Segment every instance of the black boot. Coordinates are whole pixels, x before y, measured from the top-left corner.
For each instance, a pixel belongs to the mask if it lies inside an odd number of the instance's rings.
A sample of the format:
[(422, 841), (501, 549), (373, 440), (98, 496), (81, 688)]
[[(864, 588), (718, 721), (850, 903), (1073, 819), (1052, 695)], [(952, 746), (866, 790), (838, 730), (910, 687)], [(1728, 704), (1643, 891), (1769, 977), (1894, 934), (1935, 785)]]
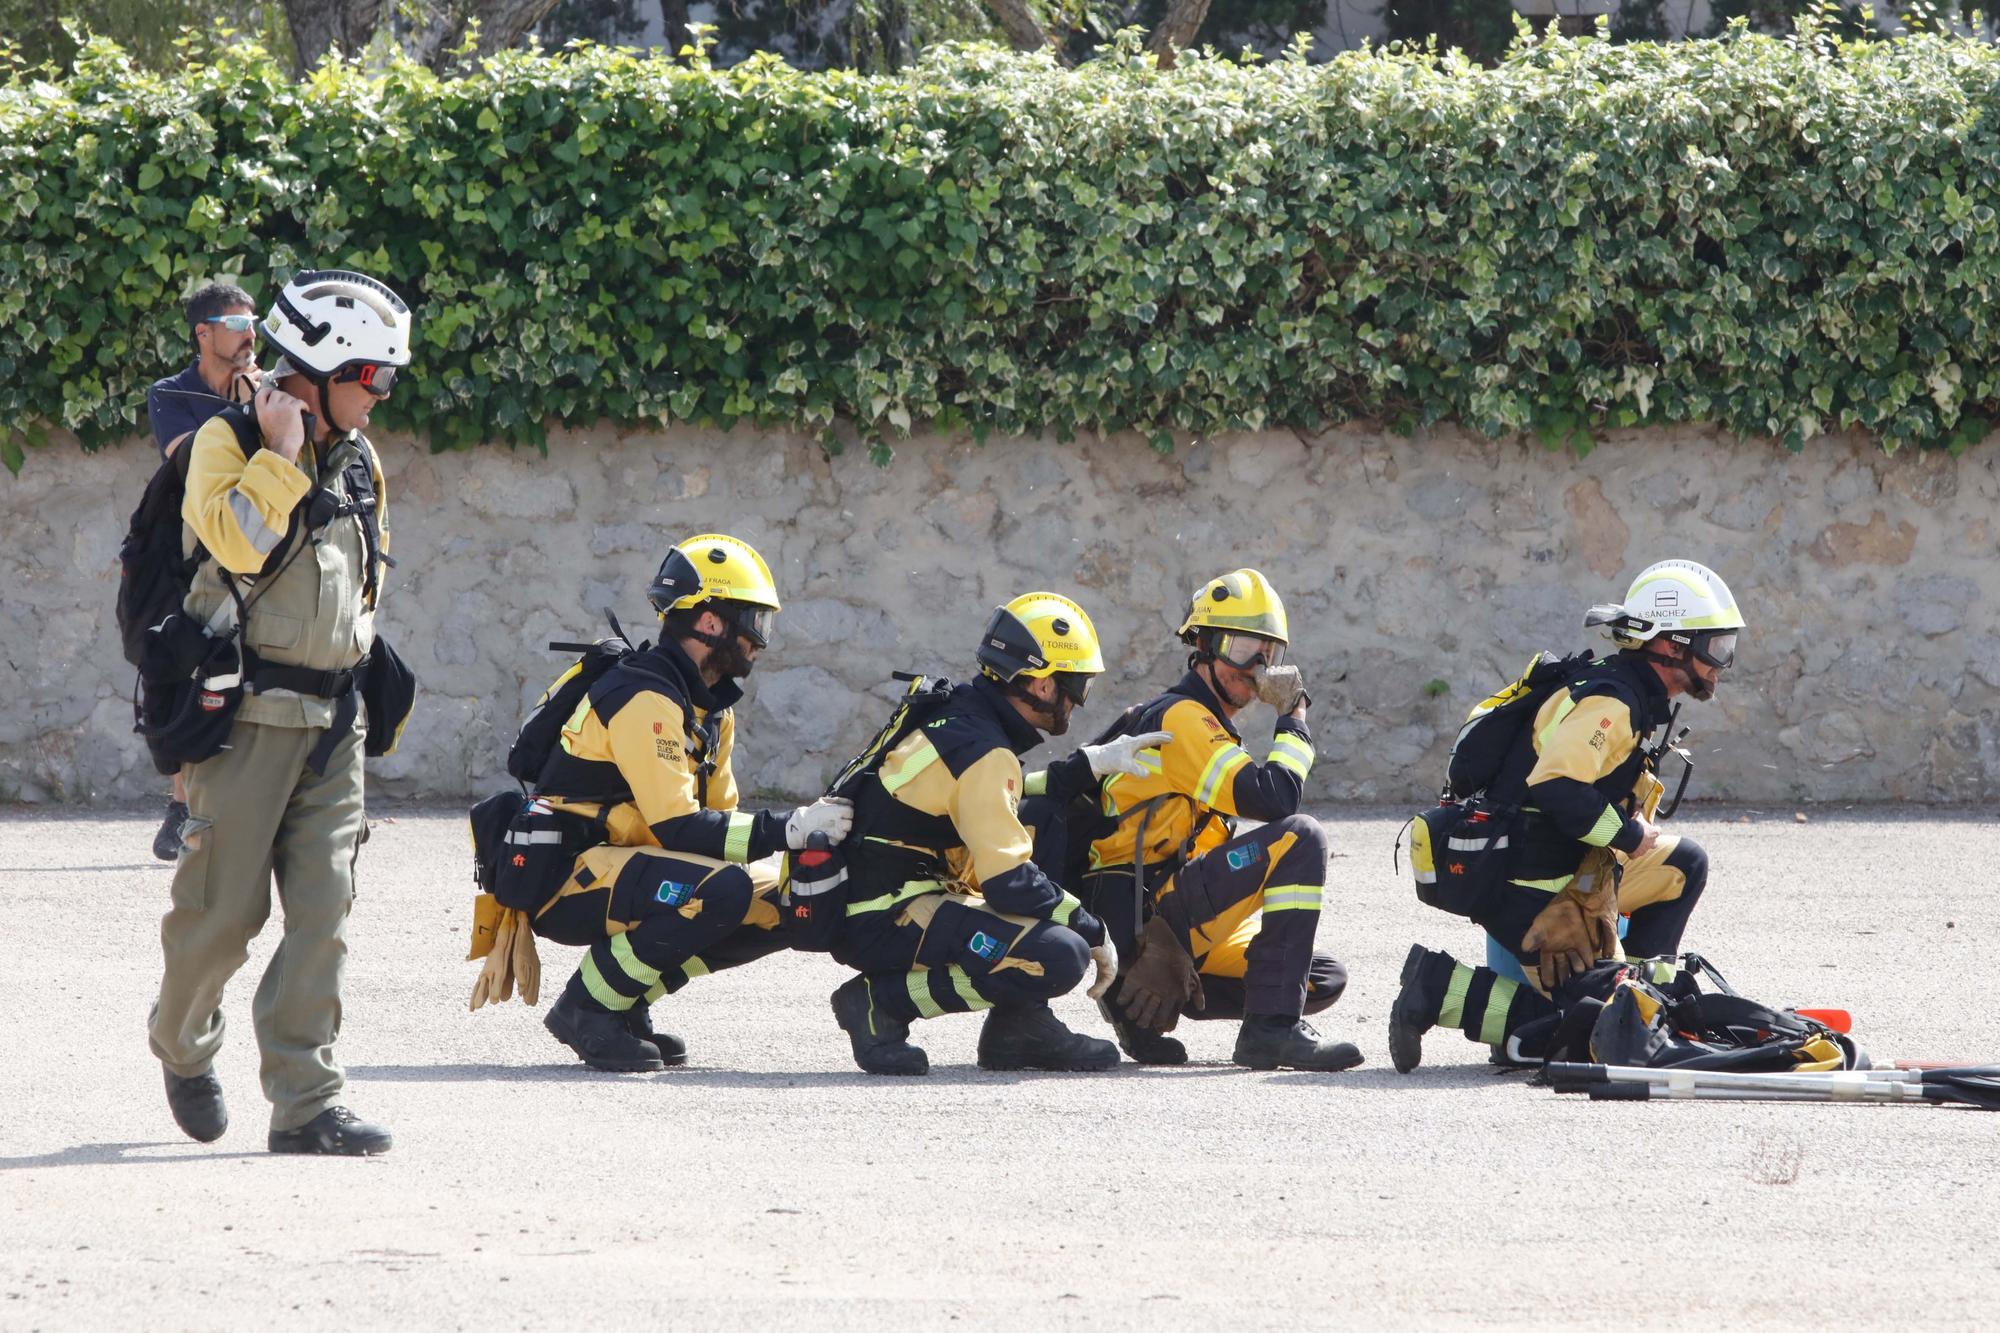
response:
[(1134, 1061), (1143, 1065), (1183, 1065), (1188, 1057), (1184, 1044), (1177, 1039), (1137, 1026), (1111, 1002), (1112, 995), (1098, 1002), (1100, 1013), (1113, 1029), (1119, 1047)]
[(1044, 1002), (993, 1007), (983, 1025), (977, 1047), (978, 1067), (991, 1071), (1035, 1070), (1088, 1072), (1112, 1069), (1120, 1062), (1117, 1048), (1110, 1042), (1078, 1034), (1067, 1028)]
[(1313, 1027), (1299, 1018), (1287, 1015), (1247, 1015), (1242, 1023), (1232, 1057), (1235, 1064), (1257, 1070), (1274, 1070), (1281, 1067), (1316, 1072), (1333, 1072), (1351, 1068), (1363, 1062), (1362, 1054), (1352, 1043), (1323, 1040)]
[(227, 1130), (228, 1114), (219, 1081), (212, 1072), (185, 1078), (163, 1069), (168, 1103), (175, 1122), (190, 1138), (203, 1143), (215, 1142)]
[(909, 1043), (909, 1022), (889, 1014), (874, 1004), (870, 981), (866, 976), (855, 976), (835, 990), (830, 1004), (839, 1026), (848, 1034), (856, 1064), (867, 1074), (909, 1076), (928, 1074), (927, 1053)]
[(1421, 1038), (1433, 1024), (1433, 1010), (1419, 986), (1422, 965), (1430, 951), (1419, 945), (1413, 945), (1405, 960), (1400, 975), (1401, 988), (1392, 1006), (1389, 1022), (1389, 1045), (1393, 1064), (1397, 1072), (1407, 1074), (1419, 1066), (1422, 1056)]
[(654, 1045), (633, 1035), (624, 1016), (584, 1006), (566, 991), (544, 1019), (544, 1026), (560, 1041), (569, 1047), (591, 1068), (612, 1072), (652, 1072), (665, 1067), (661, 1055)]
[(364, 1122), (345, 1107), (333, 1106), (302, 1126), (289, 1130), (271, 1130), (267, 1146), (272, 1153), (362, 1156), (385, 1154), (392, 1145), (392, 1136), (386, 1128)]
[(636, 1003), (626, 1013), (626, 1028), (636, 1037), (653, 1046), (666, 1066), (680, 1066), (686, 1063), (686, 1046), (684, 1041), (675, 1034), (656, 1031), (651, 1023), (650, 1008), (643, 1000)]
[(181, 835), (183, 824), (188, 817), (189, 810), (186, 804), (177, 800), (170, 800), (162, 823), (153, 841), (152, 848), (153, 855), (158, 859), (169, 862), (177, 860), (183, 845)]

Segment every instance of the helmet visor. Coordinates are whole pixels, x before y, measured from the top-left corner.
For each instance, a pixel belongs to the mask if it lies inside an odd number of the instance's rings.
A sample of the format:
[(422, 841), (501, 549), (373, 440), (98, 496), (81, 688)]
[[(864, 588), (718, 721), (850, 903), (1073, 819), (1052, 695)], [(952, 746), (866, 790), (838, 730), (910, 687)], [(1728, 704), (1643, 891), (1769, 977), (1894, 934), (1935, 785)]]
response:
[(1087, 698), (1093, 678), (1090, 674), (1075, 672), (1056, 672), (1055, 677), (1060, 694), (1077, 706), (1083, 705)]
[(1738, 630), (1729, 630), (1695, 634), (1690, 645), (1691, 650), (1698, 659), (1717, 669), (1725, 669), (1733, 665), (1738, 639)]
[(1274, 667), (1282, 665), (1285, 657), (1286, 644), (1261, 636), (1238, 632), (1221, 632), (1213, 636), (1211, 650), (1216, 658), (1235, 668), (1249, 671), (1259, 665)]

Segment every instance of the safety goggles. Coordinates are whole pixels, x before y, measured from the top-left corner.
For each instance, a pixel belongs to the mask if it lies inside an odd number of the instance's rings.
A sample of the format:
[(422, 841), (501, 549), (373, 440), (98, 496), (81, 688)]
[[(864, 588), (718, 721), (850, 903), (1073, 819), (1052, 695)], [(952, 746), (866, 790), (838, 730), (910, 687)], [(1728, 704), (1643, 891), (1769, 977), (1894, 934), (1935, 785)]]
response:
[(1237, 632), (1221, 632), (1212, 636), (1210, 650), (1217, 659), (1237, 669), (1250, 670), (1257, 666), (1274, 667), (1283, 664), (1286, 648), (1285, 644), (1261, 636)]
[(1056, 672), (1055, 678), (1060, 695), (1070, 700), (1073, 705), (1080, 706), (1085, 703), (1094, 677), (1090, 674), (1074, 672)]
[(256, 330), (257, 320), (253, 314), (226, 314), (206, 317), (202, 322), (210, 324), (218, 324), (230, 332), (241, 333)]
[(373, 396), (379, 399), (385, 399), (390, 395), (397, 372), (396, 366), (365, 362), (347, 366), (333, 376), (335, 383), (357, 383)]
[(727, 618), (735, 630), (749, 639), (759, 649), (767, 648), (774, 623), (775, 613), (771, 608), (739, 603), (731, 607)]
[(1693, 634), (1689, 641), (1690, 650), (1697, 659), (1719, 670), (1728, 668), (1733, 665), (1739, 633), (1735, 630), (1723, 631)]

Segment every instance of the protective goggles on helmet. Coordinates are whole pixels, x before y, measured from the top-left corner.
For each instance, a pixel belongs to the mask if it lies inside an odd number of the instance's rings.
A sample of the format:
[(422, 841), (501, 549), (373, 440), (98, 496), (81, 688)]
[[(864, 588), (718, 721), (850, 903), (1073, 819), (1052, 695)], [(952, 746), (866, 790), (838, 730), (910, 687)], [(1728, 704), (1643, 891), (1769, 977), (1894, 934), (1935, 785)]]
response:
[(1276, 667), (1284, 662), (1286, 644), (1261, 636), (1238, 632), (1216, 632), (1209, 636), (1208, 651), (1217, 659), (1237, 669), (1250, 670), (1257, 666)]
[(1060, 695), (1070, 700), (1073, 705), (1080, 706), (1085, 703), (1093, 678), (1090, 674), (1075, 672), (1056, 672), (1054, 676)]
[(257, 328), (257, 317), (250, 314), (225, 314), (206, 317), (201, 322), (211, 324), (219, 324), (228, 331), (238, 333), (252, 331)]
[(1697, 633), (1691, 636), (1689, 642), (1690, 651), (1699, 660), (1718, 669), (1725, 669), (1733, 665), (1739, 632), (1734, 629)]
[(737, 632), (750, 639), (753, 644), (760, 649), (768, 647), (770, 635), (774, 625), (775, 611), (770, 608), (747, 603), (727, 603), (720, 607), (724, 620)]
[(353, 382), (358, 383), (373, 396), (379, 399), (385, 399), (390, 395), (398, 368), (390, 365), (364, 362), (345, 367), (333, 376), (333, 381), (339, 383)]

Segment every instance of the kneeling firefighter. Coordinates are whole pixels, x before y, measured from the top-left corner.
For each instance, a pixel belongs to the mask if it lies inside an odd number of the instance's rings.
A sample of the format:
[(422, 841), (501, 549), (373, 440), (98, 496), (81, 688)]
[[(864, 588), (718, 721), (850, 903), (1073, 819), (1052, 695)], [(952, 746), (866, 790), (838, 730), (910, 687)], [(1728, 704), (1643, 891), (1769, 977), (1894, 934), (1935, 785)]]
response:
[[(1419, 1065), (1422, 1033), (1441, 1023), (1494, 1048), (1503, 1061), (1540, 1058), (1531, 1035), (1554, 1031), (1553, 1017), (1588, 990), (1586, 977), (1601, 961), (1674, 955), (1709, 872), (1706, 854), (1693, 840), (1661, 832), (1654, 822), (1664, 787), (1654, 770), (1674, 737), (1650, 743), (1655, 732), (1671, 731), (1680, 694), (1707, 701), (1733, 660), (1744, 620), (1725, 581), (1698, 562), (1668, 559), (1648, 567), (1634, 581), (1622, 605), (1592, 607), (1584, 624), (1605, 629), (1619, 650), (1603, 658), (1536, 659), (1521, 680), (1475, 709), (1454, 749), (1445, 803), (1413, 821), (1412, 862), (1424, 901), (1470, 918), (1528, 966), (1529, 986), (1416, 944), (1406, 958), (1390, 1020), (1391, 1059), (1402, 1073)], [(1622, 945), (1617, 918), (1629, 917)]]
[[(1204, 582), (1194, 592), (1178, 635), (1191, 647), (1187, 674), (1168, 691), (1126, 713), (1109, 734), (1137, 735), (1150, 743), (1142, 771), (1092, 778), (1072, 758), (1050, 766), (1043, 789), (1051, 800), (1066, 807), (1080, 789), (1101, 814), (1076, 884), (1083, 904), (1105, 920), (1126, 972), (1100, 1004), (1126, 1054), (1145, 1064), (1184, 1064), (1186, 1048), (1168, 1034), (1180, 1018), (1241, 1020), (1233, 1061), (1255, 1069), (1345, 1070), (1363, 1059), (1352, 1043), (1325, 1041), (1301, 1016), (1332, 1006), (1347, 982), (1342, 964), (1313, 950), (1326, 875), (1327, 843), (1319, 822), (1298, 812), (1314, 756), (1306, 714), (1310, 702), (1298, 667), (1284, 665), (1290, 630), (1282, 599), (1263, 574), (1247, 567)], [(1279, 711), (1271, 752), (1260, 764), (1244, 749), (1233, 720), (1257, 698)], [(1247, 833), (1234, 832), (1235, 817), (1266, 821)]]
[[(982, 675), (967, 685), (938, 682), (931, 698), (880, 739), (881, 750), (855, 771), (855, 825), (846, 850), (846, 905), (834, 957), (863, 973), (836, 989), (831, 1004), (860, 1068), (874, 1074), (916, 1075), (928, 1072), (928, 1056), (907, 1040), (913, 1020), (990, 1008), (978, 1042), (978, 1064), (985, 1069), (1103, 1070), (1119, 1063), (1112, 1043), (1071, 1032), (1051, 1011), (1047, 1001), (1074, 988), (1095, 963), (1095, 996), (1116, 976), (1103, 924), (1031, 860), (1032, 838), (1018, 816), (1024, 783), (1019, 758), (1048, 735), (1062, 735), (1103, 664), (1094, 628), (1081, 607), (1056, 593), (1036, 592), (1017, 597), (992, 613), (976, 654)], [(1113, 746), (1107, 763), (1131, 757)]]
[(651, 1028), (649, 1005), (697, 976), (757, 959), (785, 946), (776, 904), (777, 871), (749, 865), (819, 837), (843, 839), (853, 819), (848, 802), (827, 799), (790, 811), (740, 812), (732, 765), (739, 684), (767, 645), (779, 602), (768, 567), (755, 549), (733, 537), (704, 533), (671, 549), (647, 591), (663, 625), (658, 646), (600, 643), (553, 687), (524, 728), (510, 772), (546, 717), (560, 732), (545, 739), (532, 795), (500, 839), (494, 894), (506, 912), (473, 1002), (505, 997), (509, 959), (534, 935), (590, 949), (544, 1024), (591, 1067), (621, 1072), (654, 1070), (686, 1060), (680, 1038)]

